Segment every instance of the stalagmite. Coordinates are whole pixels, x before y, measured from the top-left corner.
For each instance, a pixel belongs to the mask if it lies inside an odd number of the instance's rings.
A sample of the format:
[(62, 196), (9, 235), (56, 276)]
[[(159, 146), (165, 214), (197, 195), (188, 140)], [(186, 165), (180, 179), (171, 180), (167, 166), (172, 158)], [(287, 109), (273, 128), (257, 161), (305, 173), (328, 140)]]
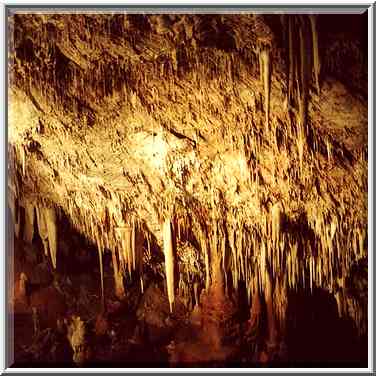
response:
[(86, 330), (84, 323), (79, 316), (72, 316), (69, 321), (69, 323), (67, 326), (67, 337), (72, 348), (73, 352), (73, 361), (77, 364), (82, 364), (85, 360), (86, 356), (85, 335)]
[(45, 208), (44, 211), (45, 221), (47, 229), (48, 237), (48, 241), (50, 253), (50, 255), (52, 263), (54, 269), (56, 269), (57, 255), (57, 232), (56, 213), (54, 208)]
[(163, 244), (165, 260), (165, 267), (166, 273), (167, 287), (168, 297), (170, 306), (170, 310), (172, 313), (175, 298), (175, 294), (174, 271), (175, 261), (173, 241), (172, 234), (171, 221), (168, 217), (163, 224)]
[(24, 239), (27, 243), (31, 243), (33, 239), (34, 231), (34, 205), (30, 202), (26, 201), (24, 204), (25, 212), (24, 234)]

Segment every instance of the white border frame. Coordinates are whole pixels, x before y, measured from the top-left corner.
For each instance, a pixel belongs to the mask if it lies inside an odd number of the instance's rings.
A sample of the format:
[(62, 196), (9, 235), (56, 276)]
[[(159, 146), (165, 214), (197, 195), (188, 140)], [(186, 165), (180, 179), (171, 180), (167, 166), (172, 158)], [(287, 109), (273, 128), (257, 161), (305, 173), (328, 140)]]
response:
[[(113, 0), (107, 4), (103, 2), (83, 0), (79, 2), (72, 0), (66, 0), (61, 3), (46, 0), (42, 0), (38, 2), (14, 0), (5, 1), (0, 0), (2, 7), (1, 18), (4, 33), (6, 22), (6, 12), (5, 5), (24, 7), (39, 5), (43, 7), (51, 6), (69, 5), (73, 7), (89, 5), (104, 6), (148, 5), (153, 6), (182, 6), (193, 7), (197, 5), (226, 5), (231, 8), (240, 5), (255, 6), (266, 5), (279, 7), (288, 6), (332, 6), (340, 11), (345, 5), (355, 5), (359, 7), (368, 7), (368, 125), (368, 254), (368, 368), (224, 368), (186, 368), (182, 369), (170, 368), (37, 368), (6, 368), (5, 349), (7, 345), (5, 333), (6, 318), (4, 314), (0, 315), (1, 319), (0, 337), (3, 338), (0, 361), (0, 369), (5, 373), (36, 373), (40, 374), (51, 373), (136, 373), (189, 373), (193, 372), (208, 373), (314, 373), (322, 372), (333, 373), (372, 373), (374, 369), (373, 346), (374, 340), (373, 293), (373, 270), (374, 266), (373, 249), (373, 164), (374, 160), (373, 145), (373, 84), (374, 78), (373, 74), (374, 54), (374, 17), (375, 11), (373, 2), (364, 2), (332, 0), (330, 2), (321, 0), (312, 2), (291, 0), (287, 2), (279, 0), (266, 0), (261, 3), (257, 2), (238, 0), (234, 2), (222, 0), (202, 2), (198, 0), (189, 1), (179, 4), (175, 1), (171, 0), (160, 1), (154, 0), (127, 1)], [(0, 237), (4, 243), (0, 259), (2, 268), (1, 273), (5, 281), (6, 222), (6, 189), (0, 200), (2, 211), (0, 231)], [(4, 120), (4, 136), (1, 143), (1, 153), (4, 157), (4, 161), (1, 165), (2, 190), (5, 188), (5, 174), (7, 170), (5, 164), (5, 155), (7, 148), (5, 134), (5, 126), (7, 126), (5, 103), (6, 93), (6, 86), (3, 85), (0, 92), (1, 99), (5, 106), (0, 106), (0, 111)], [(1, 38), (0, 51), (4, 51), (3, 59), (1, 59), (1, 70), (2, 82), (5, 83), (6, 53), (5, 35)], [(0, 289), (1, 304), (4, 312), (6, 312), (5, 299), (5, 288)]]

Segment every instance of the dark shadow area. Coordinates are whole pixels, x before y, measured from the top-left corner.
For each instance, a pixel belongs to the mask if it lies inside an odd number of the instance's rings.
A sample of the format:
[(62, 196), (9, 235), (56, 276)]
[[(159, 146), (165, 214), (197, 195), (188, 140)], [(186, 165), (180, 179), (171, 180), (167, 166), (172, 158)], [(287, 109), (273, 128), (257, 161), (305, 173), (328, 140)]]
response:
[(367, 367), (367, 338), (359, 338), (355, 326), (350, 320), (346, 320), (338, 316), (337, 307), (334, 297), (322, 289), (314, 288), (312, 293), (308, 290), (302, 290), (295, 292), (290, 292), (288, 309), (287, 314), (287, 346), (289, 350), (289, 367)]

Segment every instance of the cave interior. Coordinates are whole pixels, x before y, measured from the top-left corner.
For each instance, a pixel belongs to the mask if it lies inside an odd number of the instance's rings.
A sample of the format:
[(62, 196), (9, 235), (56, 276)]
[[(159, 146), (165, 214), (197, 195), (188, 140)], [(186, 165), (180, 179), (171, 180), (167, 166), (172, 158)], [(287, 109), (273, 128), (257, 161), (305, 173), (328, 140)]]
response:
[(114, 12), (12, 12), (8, 14), (7, 266), (9, 272), (7, 306), (9, 332), (14, 344), (12, 366), (107, 367), (363, 367), (367, 365), (368, 321), (367, 193), (368, 189), (367, 48), (367, 14), (161, 14)]

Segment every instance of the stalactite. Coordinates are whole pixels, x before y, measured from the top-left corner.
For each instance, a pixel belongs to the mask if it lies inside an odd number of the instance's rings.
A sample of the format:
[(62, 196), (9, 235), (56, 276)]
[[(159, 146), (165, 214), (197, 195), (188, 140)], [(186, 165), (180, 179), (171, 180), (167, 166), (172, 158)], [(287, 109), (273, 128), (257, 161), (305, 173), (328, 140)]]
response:
[(48, 239), (51, 260), (52, 262), (53, 268), (56, 269), (57, 255), (57, 222), (56, 213), (54, 208), (45, 208), (44, 210), (45, 222), (47, 227)]
[(308, 15), (310, 22), (312, 35), (313, 55), (313, 68), (316, 88), (318, 95), (320, 92), (319, 82), (320, 66), (319, 50), (318, 43), (317, 22), (317, 16), (312, 14)]
[(266, 288), (265, 287), (266, 280), (265, 282), (267, 270), (266, 269), (266, 247), (264, 242), (263, 240), (261, 244), (260, 261), (260, 266), (261, 278), (260, 282), (262, 283), (262, 288)]
[(270, 100), (270, 71), (271, 67), (270, 56), (270, 52), (269, 48), (265, 47), (261, 49), (260, 54), (260, 62), (262, 65), (262, 69), (260, 69), (262, 76), (262, 80), (264, 88), (264, 93), (265, 101), (264, 105), (265, 117), (265, 123), (266, 129), (269, 129), (269, 122)]
[(133, 243), (132, 228), (128, 225), (125, 226), (119, 229), (120, 233), (122, 248), (122, 252), (125, 264), (127, 267), (128, 274), (131, 276), (132, 272), (132, 251)]
[(143, 259), (144, 249), (143, 245), (145, 241), (146, 236), (145, 235), (143, 227), (138, 224), (137, 229), (136, 235), (135, 254), (135, 266), (136, 270), (140, 277), (141, 281), (141, 286), (143, 290)]
[(288, 15), (288, 44), (289, 64), (288, 85), (288, 104), (290, 104), (292, 99), (293, 92), (294, 72), (295, 69), (294, 64), (294, 48), (293, 31), (294, 23), (293, 25), (294, 20), (293, 17), (295, 16)]
[(226, 249), (226, 245), (225, 247), (226, 240), (225, 233), (222, 231), (221, 230), (220, 243), (222, 259), (222, 269), (225, 276), (225, 279), (227, 279), (227, 274)]
[(201, 248), (204, 254), (205, 270), (205, 285), (206, 291), (208, 291), (210, 284), (210, 265), (209, 252), (208, 250), (206, 237), (204, 235), (203, 230), (200, 230), (200, 240)]
[(170, 310), (172, 313), (175, 299), (175, 289), (174, 276), (175, 258), (174, 254), (172, 233), (171, 222), (170, 218), (167, 218), (163, 223), (163, 244), (165, 260), (165, 264), (167, 287), (168, 297), (170, 306)]
[(103, 263), (103, 257), (104, 249), (102, 239), (99, 239), (99, 237), (97, 234), (97, 240), (96, 238), (97, 243), (97, 247), (99, 260), (99, 264), (101, 281), (101, 305), (103, 311), (105, 306), (104, 287), (104, 282)]
[(34, 204), (28, 201), (25, 201), (24, 205), (25, 211), (24, 235), (24, 239), (26, 242), (31, 243), (33, 239), (34, 231)]
[(211, 290), (214, 295), (217, 301), (222, 301), (224, 294), (224, 278), (223, 271), (221, 267), (222, 261), (220, 249), (218, 245), (218, 234), (219, 228), (217, 220), (214, 220), (213, 227), (214, 235), (213, 233), (211, 248), (210, 247), (211, 253), (211, 271), (212, 279)]
[(19, 238), (20, 234), (21, 226), (21, 217), (20, 204), (19, 206), (18, 201), (17, 197), (16, 197), (11, 194), (8, 195), (9, 199), (9, 204), (12, 216), (13, 217), (14, 229), (16, 237)]
[(132, 224), (132, 245), (131, 249), (132, 261), (131, 265), (132, 265), (133, 270), (136, 270), (136, 249), (137, 245), (136, 242), (136, 238), (137, 232), (135, 219), (133, 219)]
[(272, 213), (272, 238), (273, 246), (276, 247), (279, 243), (280, 224), (281, 218), (281, 214), (280, 203), (275, 203), (277, 204), (273, 205), (271, 215)]
[(244, 258), (243, 245), (242, 232), (243, 234), (243, 226), (240, 224), (238, 224), (238, 226), (236, 234), (236, 248), (239, 256), (240, 262), (240, 274), (241, 278), (245, 279), (245, 269), (246, 267)]
[(312, 294), (313, 291), (313, 256), (311, 256), (309, 262), (310, 278), (310, 288)]
[(342, 292), (340, 290), (335, 293), (334, 294), (335, 299), (336, 299), (338, 314), (341, 319), (343, 316), (343, 312), (344, 312)]
[(279, 325), (278, 325), (282, 338), (285, 333), (286, 309), (287, 311), (287, 294), (286, 287), (284, 281), (287, 280), (283, 277), (281, 278), (277, 278), (275, 284), (273, 296), (273, 306), (276, 320)]
[(265, 300), (267, 312), (268, 324), (268, 336), (267, 341), (269, 346), (275, 345), (277, 341), (277, 331), (274, 314), (273, 303), (273, 289), (271, 276), (267, 270), (265, 270), (265, 285), (264, 290), (265, 296)]
[(123, 276), (120, 271), (119, 269), (116, 252), (114, 247), (112, 247), (112, 254), (113, 270), (114, 274), (115, 290), (115, 294), (119, 300), (123, 300), (125, 297), (125, 293), (123, 281)]
[(21, 146), (20, 149), (21, 158), (22, 168), (22, 175), (25, 176), (26, 166), (26, 154), (25, 150), (23, 146)]
[(322, 261), (323, 260), (319, 259), (318, 264), (319, 281), (319, 286), (322, 286)]
[(301, 24), (299, 28), (300, 50), (300, 81), (301, 85), (300, 98), (299, 102), (300, 104), (299, 108), (300, 116), (300, 123), (303, 130), (305, 131), (307, 121), (308, 101), (308, 71), (307, 48), (307, 44), (305, 30), (305, 24), (304, 19), (305, 18), (301, 17)]
[(49, 247), (48, 234), (47, 225), (45, 217), (44, 209), (41, 205), (37, 205), (39, 206), (36, 206), (37, 219), (38, 231), (43, 244), (45, 256), (48, 256), (49, 251)]
[(250, 318), (248, 322), (248, 326), (247, 333), (251, 338), (255, 337), (259, 334), (261, 323), (261, 305), (259, 293), (257, 288), (254, 288), (252, 294), (252, 304), (250, 312)]
[[(298, 155), (299, 159), (299, 166), (300, 176), (303, 180), (304, 176), (303, 169), (303, 161), (304, 151), (305, 137), (304, 126), (300, 121), (297, 125), (297, 131), (298, 133), (296, 138)], [(299, 104), (300, 108), (304, 113), (302, 101), (299, 99)]]
[(262, 56), (261, 51), (261, 47), (260, 45), (256, 51), (258, 55), (259, 63), (259, 64), (260, 81), (263, 85), (264, 81), (264, 72), (263, 74), (264, 65)]
[(364, 244), (363, 231), (359, 228), (358, 227), (354, 230), (353, 239), (353, 247), (355, 255), (355, 259), (358, 259), (363, 257)]

